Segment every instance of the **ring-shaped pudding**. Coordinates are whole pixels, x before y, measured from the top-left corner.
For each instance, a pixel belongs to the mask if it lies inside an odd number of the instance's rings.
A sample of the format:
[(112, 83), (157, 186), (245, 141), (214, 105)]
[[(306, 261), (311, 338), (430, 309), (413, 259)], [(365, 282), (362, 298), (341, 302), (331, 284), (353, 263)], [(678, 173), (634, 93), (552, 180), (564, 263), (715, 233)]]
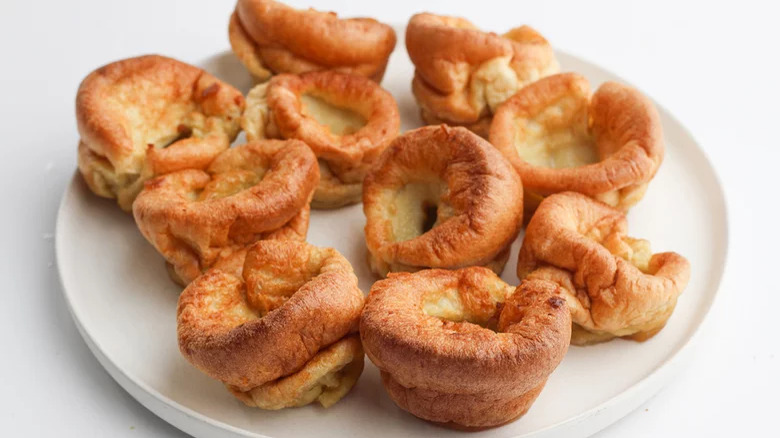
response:
[(442, 125), (419, 128), (401, 135), (385, 151), (365, 179), (363, 191), (363, 205), (366, 221), (365, 232), (371, 270), (384, 277), (390, 272), (413, 271), (428, 268), (442, 268), (453, 269), (470, 266), (486, 266), (498, 273), (502, 271), (508, 257), (508, 249), (522, 225), (522, 186), (520, 179), (507, 160), (488, 142), (462, 127), (453, 128)]
[(116, 198), (121, 208), (130, 212), (133, 201), (142, 188), (144, 181), (154, 176), (185, 169), (205, 169), (219, 153), (228, 148), (240, 129), (240, 117), (244, 107), (244, 98), (238, 90), (198, 68), (173, 59), (155, 55), (148, 55), (114, 62), (91, 72), (80, 85), (76, 99), (76, 114), (79, 133), (81, 137), (78, 149), (78, 167), (89, 187), (97, 195), (108, 198)]
[(360, 332), (366, 354), (380, 370), (383, 383), (390, 396), (399, 407), (420, 418), (458, 428), (484, 428), (505, 424), (524, 414), (542, 390), (548, 377), (565, 355), (571, 334), (571, 317), (565, 301), (554, 283), (539, 280), (525, 281), (515, 290), (486, 268), (472, 267), (454, 271), (433, 269), (412, 273), (393, 274), (373, 285), (361, 318)]
[(375, 83), (363, 77), (333, 72), (314, 72), (301, 75), (278, 75), (267, 83), (256, 86), (247, 96), (247, 108), (241, 121), (248, 139), (271, 138), (299, 139), (309, 145), (319, 160), (321, 179), (312, 202), (313, 208), (334, 208), (358, 202), (361, 198), (363, 178), (374, 161), (398, 134), (400, 127), (400, 118), (396, 102), (390, 94)]
[(179, 284), (186, 285), (221, 259), (255, 241), (265, 239), (304, 239), (308, 228), (309, 202), (318, 181), (319, 172), (314, 155), (304, 143), (297, 141), (264, 140), (253, 142), (226, 150), (215, 159), (206, 171), (186, 170), (160, 176), (148, 181), (133, 205), (133, 214), (141, 233), (163, 256), (170, 265), (171, 277)]
[(287, 240), (267, 240), (258, 242), (246, 249), (241, 272), (230, 272), (215, 268), (208, 271), (190, 284), (181, 294), (178, 305), (178, 340), (181, 353), (194, 366), (211, 377), (224, 383), (235, 396), (248, 405), (266, 409), (278, 409), (303, 405), (316, 401), (326, 408), (339, 400), (352, 388), (363, 370), (363, 351), (356, 333), (364, 299), (351, 266), (345, 258), (332, 248), (318, 248), (303, 242)]
[(689, 279), (691, 266), (685, 258), (674, 252), (652, 254), (649, 241), (627, 237), (627, 221), (624, 213), (609, 206), (578, 193), (568, 192), (549, 196), (543, 200), (527, 226), (518, 261), (517, 274), (520, 279), (541, 279), (556, 282), (562, 289), (572, 313), (572, 345), (586, 345), (621, 337), (643, 342), (655, 335), (664, 327)]
[(257, 81), (264, 81), (275, 73), (289, 73), (298, 74), (311, 71), (334, 70), (367, 77), (377, 82), (381, 81), (390, 55), (396, 44), (395, 32), (390, 26), (369, 18), (355, 18), (341, 19), (333, 12), (322, 12), (312, 9), (298, 10), (272, 0), (239, 0), (229, 22), (228, 30), (229, 38), (233, 51)]
[(564, 73), (545, 78), (525, 87), (505, 102), (494, 115), (489, 140), (509, 159), (520, 174), (524, 185), (527, 212), (533, 210), (544, 196), (565, 191), (573, 191), (585, 194), (622, 210), (627, 210), (643, 197), (649, 182), (655, 175), (663, 159), (664, 153), (663, 134), (659, 115), (652, 102), (634, 88), (613, 82), (603, 83), (592, 96), (587, 79), (575, 73)]
[(500, 104), (525, 85), (545, 76), (558, 72), (558, 65), (551, 47), (544, 37), (529, 26), (521, 26), (501, 35), (481, 31), (464, 18), (421, 13), (413, 16), (409, 21), (406, 32), (406, 42), (407, 50), (415, 68), (412, 90), (421, 110), (422, 119), (428, 124), (444, 124), (463, 126), (487, 139), (492, 116)]

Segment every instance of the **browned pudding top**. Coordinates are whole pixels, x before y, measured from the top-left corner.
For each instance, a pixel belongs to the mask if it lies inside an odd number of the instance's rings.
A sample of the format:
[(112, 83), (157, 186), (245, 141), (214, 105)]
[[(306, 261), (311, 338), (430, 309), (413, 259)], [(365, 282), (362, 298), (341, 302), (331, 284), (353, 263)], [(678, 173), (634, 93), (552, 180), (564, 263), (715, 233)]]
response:
[(243, 96), (238, 90), (198, 68), (173, 59), (155, 55), (149, 55), (117, 61), (99, 68), (86, 77), (80, 85), (76, 100), (76, 116), (82, 141), (92, 153), (109, 162), (114, 173), (127, 179), (139, 176), (150, 149), (157, 153), (152, 163), (157, 174), (185, 168), (204, 168), (219, 150), (204, 159), (197, 148), (177, 148), (177, 143), (202, 141), (218, 142), (226, 148), (239, 131), (240, 116), (244, 106)]
[(525, 87), (505, 102), (495, 114), (490, 131), (490, 140), (511, 162), (521, 175), (525, 187), (541, 195), (570, 190), (593, 196), (647, 182), (654, 176), (663, 159), (664, 151), (663, 135), (659, 116), (652, 102), (632, 87), (612, 82), (605, 83), (591, 96), (588, 80), (575, 73), (563, 73), (545, 78)]
[(376, 282), (370, 292), (361, 320), (361, 335), (367, 355), (381, 370), (390, 373), (402, 386), (458, 394), (496, 393), (521, 395), (537, 387), (558, 364), (568, 348), (571, 326), (570, 314), (564, 299), (559, 297), (556, 284), (543, 281), (525, 282), (516, 289), (506, 284), (490, 270), (479, 266), (454, 271), (433, 269), (412, 273), (391, 274), (387, 279)]
[(356, 329), (364, 300), (350, 263), (334, 249), (318, 248), (303, 242), (280, 240), (268, 240), (256, 243), (247, 251), (241, 272), (227, 272), (220, 269), (212, 269), (192, 282), (180, 296), (178, 308), (178, 336), (181, 353), (197, 367), (211, 376), (243, 392), (270, 381), (297, 371), (321, 349), (337, 341)]
[(686, 286), (690, 275), (690, 264), (685, 258), (674, 252), (652, 254), (649, 241), (627, 237), (627, 221), (624, 213), (579, 193), (567, 192), (548, 196), (539, 206), (528, 225), (518, 259), (517, 273), (519, 278), (541, 278), (557, 282), (566, 290), (574, 321), (588, 329), (613, 333), (618, 336), (635, 333), (647, 323), (671, 312), (678, 296)]
[(522, 216), (522, 187), (518, 177), (509, 164), (493, 146), (464, 128), (452, 128), (442, 125), (416, 129), (399, 136), (380, 157), (365, 180), (363, 199), (367, 221), (365, 230), (367, 246), (374, 256), (386, 262), (422, 267), (442, 267), (453, 268), (483, 263), (491, 259), (514, 239), (521, 224)]
[(316, 157), (304, 143), (296, 140), (265, 140), (250, 143), (226, 150), (215, 159), (206, 171), (192, 169), (171, 173), (148, 180), (133, 205), (133, 213), (140, 231), (173, 266), (182, 280), (188, 282), (229, 252), (272, 234), (283, 233), (284, 227), (292, 227), (293, 234), (304, 234), (308, 224), (308, 204), (318, 183), (319, 175)]
[(558, 71), (558, 65), (551, 47), (544, 37), (528, 26), (521, 26), (501, 35), (482, 31), (464, 18), (421, 13), (413, 16), (408, 23), (406, 34), (406, 46), (410, 57), (415, 66), (415, 77), (413, 81), (413, 91), (424, 112), (441, 120), (462, 124), (473, 124), (495, 112), (499, 105), (524, 85)]
[(357, 74), (372, 77), (378, 74), (380, 80), (385, 64), (396, 43), (395, 33), (391, 27), (370, 18), (339, 18), (334, 12), (323, 12), (312, 9), (299, 10), (272, 0), (238, 0), (236, 7), (236, 15), (244, 32), (251, 38), (261, 51), (263, 62), (276, 72), (302, 73), (306, 71), (336, 69), (347, 66)]

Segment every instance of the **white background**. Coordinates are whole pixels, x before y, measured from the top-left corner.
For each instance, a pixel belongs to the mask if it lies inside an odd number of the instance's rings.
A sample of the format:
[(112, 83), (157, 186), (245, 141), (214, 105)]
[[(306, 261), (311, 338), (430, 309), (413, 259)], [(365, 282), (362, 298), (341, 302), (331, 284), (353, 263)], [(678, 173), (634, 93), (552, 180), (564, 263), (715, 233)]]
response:
[[(670, 386), (629, 416), (597, 435), (601, 437), (644, 436), (776, 436), (780, 388), (780, 325), (775, 320), (780, 304), (779, 270), (780, 214), (780, 91), (778, 10), (746, 1), (726, 5), (675, 1), (619, 2), (400, 1), (378, 2), (308, 0), (288, 3), (337, 11), (344, 16), (367, 15), (389, 22), (405, 22), (412, 13), (424, 10), (465, 16), (483, 28), (502, 32), (517, 24), (530, 23), (558, 48), (593, 61), (630, 81), (670, 110), (690, 130), (709, 155), (724, 184), (729, 207), (730, 243), (727, 271), (716, 303), (694, 344), (693, 360)], [(3, 148), (0, 163), (0, 298), (0, 436), (127, 437), (151, 436), (176, 437), (184, 435), (135, 403), (101, 368), (79, 336), (63, 301), (54, 263), (53, 234), (57, 204), (75, 167), (77, 137), (72, 106), (79, 81), (91, 70), (114, 59), (155, 52), (193, 63), (228, 48), (226, 27), (232, 1), (137, 1), (3, 2), (0, 6), (0, 139)]]

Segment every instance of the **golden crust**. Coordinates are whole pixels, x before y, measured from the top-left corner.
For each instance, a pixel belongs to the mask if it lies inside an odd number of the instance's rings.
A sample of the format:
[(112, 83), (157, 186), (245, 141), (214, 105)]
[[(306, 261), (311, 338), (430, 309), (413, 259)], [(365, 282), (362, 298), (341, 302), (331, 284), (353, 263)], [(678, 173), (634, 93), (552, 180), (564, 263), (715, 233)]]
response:
[(396, 138), (379, 159), (365, 179), (363, 190), (364, 212), (366, 216), (365, 232), (372, 270), (382, 276), (391, 271), (413, 271), (429, 267), (453, 269), (473, 265), (489, 265), (497, 272), (501, 271), (507, 255), (506, 249), (515, 238), (522, 223), (522, 186), (519, 178), (505, 159), (489, 143), (463, 128), (452, 128), (442, 125), (425, 127), (410, 131)]
[(519, 278), (548, 280), (557, 283), (565, 293), (575, 327), (572, 343), (585, 344), (607, 340), (617, 336), (640, 340), (648, 339), (662, 328), (674, 309), (677, 299), (687, 284), (690, 273), (689, 263), (684, 257), (672, 252), (651, 254), (648, 241), (627, 237), (627, 221), (623, 213), (609, 206), (577, 193), (567, 192), (550, 196), (543, 201), (528, 224), (519, 256), (517, 272)]
[[(316, 208), (334, 208), (360, 201), (363, 178), (374, 161), (398, 133), (400, 128), (400, 117), (396, 103), (390, 94), (375, 83), (362, 77), (329, 71), (325, 72), (312, 72), (299, 75), (284, 74), (276, 76), (268, 83), (259, 85), (250, 92), (247, 98), (247, 110), (242, 119), (242, 125), (249, 139), (260, 138), (292, 138), (304, 141), (314, 152), (320, 163), (321, 179), (311, 205)], [(304, 99), (316, 99), (319, 103), (305, 103)]]
[(257, 51), (257, 45), (246, 32), (241, 24), (236, 12), (234, 11), (229, 19), (228, 32), (229, 41), (233, 52), (247, 69), (253, 78), (258, 82), (262, 82), (271, 77), (273, 73), (265, 67)]
[(571, 334), (571, 318), (565, 300), (559, 297), (559, 289), (554, 283), (538, 280), (524, 282), (515, 290), (486, 268), (472, 267), (454, 271), (433, 269), (413, 273), (393, 274), (373, 285), (361, 318), (360, 332), (366, 354), (382, 373), (383, 383), (393, 399), (401, 408), (425, 420), (465, 427), (490, 427), (503, 424), (520, 416), (529, 408), (549, 376), (565, 355)]
[(172, 266), (174, 280), (185, 285), (221, 259), (251, 243), (261, 239), (305, 238), (309, 214), (308, 204), (318, 181), (319, 175), (316, 159), (308, 147), (300, 141), (264, 140), (250, 143), (227, 150), (218, 156), (206, 171), (188, 170), (167, 174), (148, 181), (133, 206), (133, 214), (141, 233), (165, 258)]
[(242, 392), (230, 387), (227, 388), (240, 400), (249, 406), (272, 410), (303, 406), (316, 401), (326, 408), (338, 401), (353, 387), (362, 372), (364, 364), (364, 355), (359, 336), (351, 334), (322, 350), (306, 363), (302, 369), (292, 374), (254, 388), (246, 392)]
[(286, 240), (268, 240), (255, 243), (248, 250), (239, 276), (217, 269), (211, 269), (191, 283), (180, 295), (178, 307), (178, 341), (182, 355), (201, 371), (222, 382), (242, 401), (262, 408), (273, 409), (308, 403), (318, 399), (324, 405), (329, 405), (345, 394), (355, 382), (362, 366), (362, 351), (348, 335), (356, 330), (364, 301), (351, 265), (334, 249), (314, 247), (306, 243)]
[[(453, 124), (453, 126), (461, 126), (473, 132), (483, 138), (487, 139), (489, 134), (490, 126), (492, 121), (492, 117), (483, 117), (472, 123)], [(420, 115), (421, 118), (426, 125), (434, 125), (447, 124), (447, 121), (436, 116), (424, 108), (421, 108)]]
[[(574, 191), (582, 193), (624, 210), (638, 202), (644, 194), (647, 184), (655, 175), (663, 159), (664, 152), (663, 135), (659, 116), (651, 101), (633, 88), (613, 82), (604, 83), (591, 97), (587, 79), (575, 73), (564, 73), (545, 78), (525, 87), (501, 105), (494, 117), (490, 132), (490, 141), (509, 159), (520, 174), (526, 190), (537, 197), (565, 191)], [(541, 145), (557, 151), (578, 146), (590, 149), (595, 162), (588, 164), (576, 163), (571, 167), (555, 167), (529, 162), (529, 154), (536, 154)]]
[(154, 55), (119, 60), (95, 70), (82, 81), (76, 97), (76, 113), (78, 128), (81, 137), (78, 156), (79, 168), (91, 190), (100, 196), (118, 199), (119, 206), (128, 211), (145, 180), (157, 175), (184, 169), (202, 169), (208, 166), (213, 158), (227, 148), (238, 133), (240, 118), (245, 101), (239, 91), (198, 68), (173, 59)]
[(449, 394), (418, 387), (408, 388), (395, 381), (389, 373), (381, 372), (382, 383), (393, 401), (404, 410), (426, 420), (447, 428), (468, 431), (478, 431), (505, 425), (518, 419), (526, 413), (544, 388), (546, 380), (536, 387), (518, 397), (508, 398), (493, 393), (475, 394)]
[(423, 118), (427, 123), (444, 123), (466, 127), (485, 137), (493, 113), (501, 103), (524, 85), (558, 71), (558, 65), (551, 46), (539, 33), (527, 26), (512, 29), (504, 35), (482, 32), (466, 19), (423, 13), (412, 16), (408, 24), (406, 34), (406, 44), (409, 55), (416, 68), (411, 88), (422, 110)]
[[(307, 236), (311, 209), (308, 203), (291, 219), (281, 227), (270, 231), (258, 234), (255, 240), (288, 240), (305, 241)], [(234, 245), (229, 248), (223, 248), (218, 254), (215, 261), (209, 266), (240, 277), (243, 268), (243, 264), (246, 254), (246, 248), (239, 245)], [(188, 265), (184, 268), (177, 268), (166, 260), (166, 268), (170, 278), (178, 285), (185, 287), (201, 272)], [(178, 272), (184, 272), (184, 279)]]
[(334, 70), (367, 77), (377, 82), (381, 81), (390, 55), (395, 47), (396, 39), (395, 33), (390, 26), (369, 18), (357, 18), (341, 19), (334, 13), (317, 11), (313, 9), (299, 10), (271, 0), (239, 0), (229, 26), (230, 41), (234, 51), (250, 72), (259, 80), (266, 80), (270, 72), (299, 74), (311, 71)]

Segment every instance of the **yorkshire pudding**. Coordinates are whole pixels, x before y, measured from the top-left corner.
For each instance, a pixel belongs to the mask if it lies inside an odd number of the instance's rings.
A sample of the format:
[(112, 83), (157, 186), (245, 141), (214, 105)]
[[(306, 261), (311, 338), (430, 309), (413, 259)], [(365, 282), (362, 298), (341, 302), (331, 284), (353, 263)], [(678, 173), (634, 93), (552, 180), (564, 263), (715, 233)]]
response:
[(169, 58), (155, 55), (148, 55), (118, 61), (100, 68), (89, 74), (80, 85), (76, 99), (76, 118), (81, 139), (78, 150), (78, 163), (80, 171), (91, 190), (99, 196), (117, 199), (121, 208), (127, 211), (146, 180), (154, 176), (184, 169), (204, 169), (221, 151), (226, 150), (239, 131), (240, 116), (244, 107), (244, 99), (239, 91), (198, 68)]
[(361, 318), (360, 329), (362, 342), (367, 355), (380, 370), (385, 389), (399, 407), (423, 419), (454, 427), (479, 428), (498, 426), (512, 421), (525, 413), (542, 390), (548, 377), (566, 354), (571, 334), (571, 318), (565, 300), (561, 298), (556, 284), (539, 280), (525, 281), (515, 290), (486, 268), (472, 267), (454, 271), (433, 269), (413, 273), (392, 274), (386, 279), (374, 283)]
[(564, 191), (575, 191), (585, 194), (622, 210), (626, 210), (642, 198), (649, 182), (655, 175), (663, 159), (664, 152), (663, 135), (659, 116), (652, 102), (636, 90), (628, 86), (612, 82), (603, 83), (591, 98), (588, 80), (573, 72), (548, 77), (525, 87), (501, 105), (494, 117), (490, 133), (490, 141), (509, 159), (520, 174), (526, 191), (527, 210), (533, 210), (543, 196)]
[(561, 286), (572, 313), (573, 328), (572, 344), (582, 345), (605, 341), (619, 336), (639, 341), (647, 340), (661, 330), (673, 311), (678, 297), (686, 286), (689, 278), (690, 266), (685, 258), (674, 252), (651, 254), (649, 241), (627, 237), (627, 222), (624, 214), (616, 209), (577, 193), (567, 192), (546, 197), (528, 224), (519, 256), (517, 272), (519, 278), (552, 280)]
[(178, 305), (178, 340), (181, 353), (194, 366), (211, 377), (223, 382), (234, 395), (246, 404), (264, 409), (278, 409), (308, 404), (316, 401), (327, 408), (344, 396), (356, 382), (363, 369), (363, 351), (356, 333), (364, 300), (350, 263), (334, 249), (314, 247), (304, 242), (285, 240), (255, 242), (247, 251), (241, 272), (227, 272), (217, 268), (209, 270), (190, 284), (181, 294)]
[(375, 83), (363, 77), (333, 72), (311, 72), (299, 76), (287, 74), (278, 75), (267, 83), (256, 86), (247, 96), (247, 109), (242, 118), (242, 124), (248, 139), (271, 138), (292, 138), (304, 141), (314, 152), (319, 161), (321, 178), (312, 202), (313, 208), (334, 208), (361, 201), (362, 181), (370, 166), (398, 133), (400, 128), (400, 118), (396, 102), (390, 94)]
[(272, 0), (239, 0), (229, 22), (229, 38), (233, 51), (254, 77), (263, 82), (273, 73), (289, 73), (298, 74), (311, 71), (334, 70), (367, 77), (377, 82), (381, 81), (390, 55), (396, 44), (396, 34), (390, 26), (369, 18), (340, 19), (335, 13), (317, 11), (313, 9), (298, 10)]
[(509, 246), (516, 237), (522, 222), (522, 184), (510, 165), (492, 145), (466, 129), (441, 125), (420, 128), (398, 136), (380, 157), (364, 180), (363, 199), (366, 221), (365, 232), (371, 270), (384, 277), (390, 272), (418, 270), (431, 267), (452, 269), (475, 265), (486, 266), (498, 273), (502, 271), (508, 257)]
[(559, 70), (551, 45), (538, 33), (528, 26), (521, 26), (501, 35), (481, 31), (465, 18), (432, 15), (428, 13), (413, 15), (406, 29), (406, 44), (408, 53), (416, 69), (411, 88), (420, 107), (423, 120), (429, 124), (447, 123), (466, 127), (481, 136), (487, 138), (492, 115), (500, 104), (525, 85)]
[(183, 285), (188, 284), (220, 259), (260, 239), (283, 238), (304, 239), (308, 228), (309, 202), (317, 184), (319, 172), (314, 155), (304, 143), (297, 141), (264, 140), (253, 142), (227, 150), (220, 154), (205, 171), (191, 169), (163, 175), (148, 181), (133, 206), (135, 220), (144, 237), (158, 250), (172, 267), (171, 273), (174, 280)]

